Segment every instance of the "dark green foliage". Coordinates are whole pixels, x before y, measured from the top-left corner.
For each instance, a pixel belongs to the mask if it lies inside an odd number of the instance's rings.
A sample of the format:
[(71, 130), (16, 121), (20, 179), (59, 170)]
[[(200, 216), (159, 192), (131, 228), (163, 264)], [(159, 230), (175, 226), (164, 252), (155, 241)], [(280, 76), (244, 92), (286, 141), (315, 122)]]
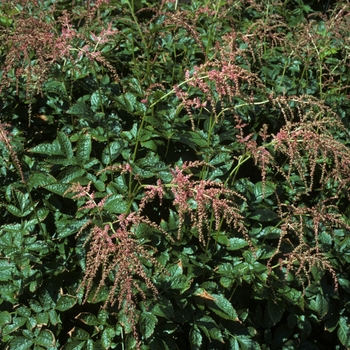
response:
[(350, 349), (350, 219), (349, 54), (350, 5), (344, 0), (330, 5), (324, 15), (325, 5), (320, 1), (148, 1), (140, 0), (80, 1), (52, 0), (32, 1), (3, 1), (0, 6), (0, 193), (0, 349), (75, 349), (272, 349)]

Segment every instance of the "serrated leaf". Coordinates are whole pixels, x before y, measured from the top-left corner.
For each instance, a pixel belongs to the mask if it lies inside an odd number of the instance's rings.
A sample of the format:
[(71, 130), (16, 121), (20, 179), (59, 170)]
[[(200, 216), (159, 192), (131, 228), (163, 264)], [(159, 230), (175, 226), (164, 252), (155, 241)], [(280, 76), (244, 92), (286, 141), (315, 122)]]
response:
[(39, 326), (48, 325), (49, 320), (49, 316), (47, 312), (41, 312), (37, 313), (36, 317), (36, 321), (38, 325)]
[(28, 215), (32, 212), (34, 208), (33, 207), (28, 209), (29, 210), (23, 210), (19, 209), (13, 205), (12, 204), (8, 204), (7, 206), (6, 204), (6, 209), (13, 215), (17, 217), (24, 217)]
[(86, 171), (80, 167), (78, 166), (76, 166), (72, 165), (74, 166), (69, 166), (64, 168), (64, 169), (59, 175), (57, 178), (60, 182), (68, 183), (72, 183), (76, 179), (83, 176), (84, 175)]
[(106, 201), (103, 207), (106, 210), (112, 212), (110, 213), (122, 214), (126, 212), (128, 208), (128, 204), (127, 201), (125, 201), (123, 196), (121, 195), (111, 195)]
[(1, 298), (14, 303), (16, 299), (15, 292), (18, 289), (14, 284), (6, 282), (0, 282), (0, 292)]
[(107, 145), (104, 150), (103, 150), (101, 159), (103, 163), (107, 165), (112, 163), (121, 153), (125, 145), (123, 141), (114, 141)]
[(340, 316), (338, 324), (338, 327), (337, 334), (340, 341), (346, 348), (349, 348), (350, 346), (350, 326), (348, 317), (342, 316)]
[(264, 200), (263, 199), (268, 197), (274, 193), (276, 188), (276, 186), (274, 183), (266, 181), (264, 185), (262, 182), (259, 182), (254, 185), (254, 194), (255, 198), (254, 203), (260, 203)]
[(6, 260), (1, 259), (0, 262), (0, 281), (8, 281), (12, 280), (14, 273), (15, 275), (16, 269), (16, 265), (13, 263)]
[(29, 304), (32, 310), (37, 313), (42, 313), (43, 309), (40, 303), (36, 300), (30, 299), (29, 302)]
[(32, 172), (27, 181), (28, 186), (30, 190), (35, 189), (39, 187), (42, 187), (46, 185), (52, 184), (56, 182), (56, 180), (54, 177), (47, 173), (39, 172)]
[(32, 340), (22, 336), (19, 336), (12, 339), (9, 345), (9, 350), (23, 350), (30, 349), (33, 344), (33, 342)]
[(259, 344), (251, 339), (251, 337), (247, 335), (240, 335), (235, 337), (235, 338), (238, 342), (239, 346), (238, 349), (243, 350), (249, 350), (253, 349), (255, 350), (259, 350), (260, 348)]
[(90, 159), (91, 149), (92, 151), (91, 134), (89, 133), (84, 133), (79, 136), (79, 137), (76, 148), (76, 156), (77, 160), (80, 165), (85, 165)]
[(91, 109), (95, 112), (96, 112), (101, 109), (101, 104), (104, 106), (106, 106), (108, 102), (108, 98), (99, 90), (93, 93), (92, 94), (90, 100), (91, 105)]
[(49, 291), (47, 289), (43, 289), (40, 294), (39, 297), (40, 302), (44, 310), (46, 311), (50, 309), (55, 307), (55, 303), (52, 296), (51, 296)]
[(46, 185), (44, 188), (52, 192), (61, 196), (63, 196), (66, 191), (67, 191), (70, 186), (70, 185), (67, 184), (55, 183), (56, 184)]
[(202, 316), (197, 322), (198, 327), (203, 331), (209, 340), (214, 339), (224, 343), (223, 337), (218, 325), (216, 323), (211, 317), (207, 316)]
[(318, 293), (316, 296), (316, 298), (310, 301), (310, 308), (318, 313), (318, 314), (321, 318), (325, 316), (327, 313), (329, 309), (329, 300), (326, 299), (322, 294)]
[(50, 347), (55, 345), (55, 338), (52, 332), (48, 330), (44, 329), (40, 331), (40, 332), (36, 338), (34, 338), (34, 343), (37, 345), (45, 347), (46, 349)]
[(66, 158), (70, 159), (73, 158), (73, 151), (71, 143), (68, 137), (64, 132), (58, 131), (57, 136), (58, 141), (60, 145), (61, 149), (66, 157)]
[(59, 316), (55, 310), (51, 309), (48, 313), (50, 321), (53, 325), (57, 325), (57, 324), (61, 323), (61, 321), (59, 317)]
[(248, 246), (248, 242), (244, 239), (235, 237), (229, 239), (229, 245), (227, 247), (228, 250), (233, 251), (231, 250), (236, 250), (241, 249), (247, 246)]
[(86, 312), (81, 312), (83, 313), (78, 314), (75, 318), (79, 320), (85, 324), (93, 326), (97, 326), (100, 325), (100, 322), (96, 316), (90, 313)]
[(194, 149), (198, 148), (197, 147), (197, 146), (202, 147), (206, 147), (208, 142), (207, 137), (206, 139), (205, 135), (202, 135), (197, 132), (190, 131), (180, 136), (180, 142), (185, 144), (189, 146)]
[(27, 319), (27, 317), (17, 317), (19, 316), (12, 318), (12, 322), (11, 324), (7, 324), (1, 329), (2, 333), (2, 335), (6, 335), (11, 333), (15, 331), (21, 327), (26, 323)]
[(114, 338), (116, 334), (115, 330), (110, 327), (104, 329), (101, 336), (101, 342), (104, 349), (107, 349), (111, 347), (113, 339)]
[(200, 350), (202, 345), (203, 339), (202, 335), (197, 325), (196, 324), (191, 328), (189, 336), (191, 348), (191, 350)]
[(61, 239), (77, 233), (88, 221), (88, 219), (74, 220), (71, 219), (66, 217), (64, 217), (61, 219), (56, 221), (56, 226), (59, 240), (60, 239)]
[(284, 306), (282, 303), (278, 302), (275, 303), (273, 300), (269, 299), (267, 305), (267, 311), (269, 316), (271, 320), (273, 325), (274, 325), (280, 321), (284, 312)]
[(56, 155), (57, 156), (64, 156), (63, 149), (62, 151), (59, 143), (56, 139), (52, 144), (40, 144), (30, 149), (30, 152), (35, 153), (44, 154), (52, 156)]
[(105, 325), (109, 316), (108, 312), (104, 309), (101, 309), (98, 313), (98, 318), (99, 324), (104, 325)]
[(157, 323), (157, 317), (151, 313), (149, 312), (143, 312), (141, 315), (139, 320), (140, 330), (143, 336), (147, 339), (154, 333), (155, 326)]
[(4, 311), (0, 312), (0, 327), (4, 326), (5, 324), (10, 323), (12, 318), (11, 319), (11, 314), (7, 311)]
[(77, 297), (71, 295), (65, 294), (60, 296), (56, 304), (56, 306), (55, 308), (60, 311), (64, 311), (68, 310), (74, 306), (77, 302)]
[(208, 305), (211, 310), (218, 315), (226, 319), (234, 321), (239, 321), (239, 319), (237, 313), (230, 302), (223, 296), (218, 294), (211, 294), (211, 297), (215, 298), (214, 299), (213, 301), (208, 302)]
[(136, 103), (136, 96), (129, 92), (128, 92), (124, 94), (116, 97), (115, 100), (117, 107), (118, 107), (130, 113), (134, 112), (134, 107)]
[(66, 113), (74, 115), (80, 116), (88, 120), (92, 119), (94, 115), (94, 113), (90, 107), (86, 103), (82, 101), (78, 101), (78, 102), (71, 106), (67, 112)]
[(69, 332), (72, 338), (76, 340), (86, 340), (90, 339), (90, 334), (86, 331), (78, 327), (74, 327), (74, 329), (71, 329), (73, 330)]
[(173, 318), (174, 316), (174, 309), (172, 303), (162, 295), (158, 295), (157, 297), (157, 301), (158, 301), (154, 306), (151, 312), (157, 316), (163, 317), (169, 320)]

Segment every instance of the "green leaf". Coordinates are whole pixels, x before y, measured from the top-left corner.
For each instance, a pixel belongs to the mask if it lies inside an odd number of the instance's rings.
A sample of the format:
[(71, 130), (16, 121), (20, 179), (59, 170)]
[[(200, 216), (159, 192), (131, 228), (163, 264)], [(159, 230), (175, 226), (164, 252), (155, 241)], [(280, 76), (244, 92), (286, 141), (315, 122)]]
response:
[(111, 195), (106, 201), (103, 207), (105, 211), (110, 211), (111, 213), (122, 214), (126, 212), (128, 208), (128, 204), (127, 201), (125, 201), (123, 196), (121, 195)]
[(90, 100), (91, 105), (91, 109), (95, 112), (96, 112), (101, 109), (101, 103), (104, 107), (105, 106), (108, 104), (108, 97), (98, 90), (97, 92), (92, 93)]
[(227, 247), (228, 250), (231, 251), (238, 250), (247, 246), (248, 246), (248, 242), (244, 239), (235, 237), (229, 239), (229, 243)]
[(338, 324), (338, 327), (337, 334), (340, 341), (346, 348), (349, 348), (350, 346), (350, 325), (348, 317), (344, 316), (340, 316)]
[(61, 149), (66, 157), (66, 158), (70, 159), (73, 158), (73, 151), (71, 143), (68, 137), (64, 132), (58, 131), (57, 136), (58, 141), (60, 145)]
[(19, 336), (12, 339), (9, 345), (9, 350), (23, 350), (30, 349), (33, 344), (33, 342), (32, 340), (22, 336)]
[(266, 181), (265, 185), (264, 187), (262, 182), (259, 182), (254, 185), (254, 191), (255, 199), (254, 203), (260, 203), (262, 202), (264, 198), (266, 198), (270, 196), (275, 192), (276, 186), (274, 183)]
[(147, 339), (154, 333), (155, 326), (157, 323), (157, 317), (151, 313), (149, 312), (143, 312), (141, 315), (139, 320), (140, 330), (143, 336)]
[(15, 303), (16, 303), (17, 297), (15, 292), (18, 291), (19, 288), (13, 284), (12, 283), (0, 282), (0, 294), (1, 298), (10, 302)]
[(196, 324), (191, 328), (189, 336), (191, 348), (191, 350), (200, 350), (202, 345), (203, 339), (202, 335), (197, 325)]
[(154, 306), (152, 310), (152, 313), (157, 316), (163, 317), (169, 320), (171, 320), (174, 316), (174, 309), (172, 304), (168, 299), (161, 295), (157, 295), (157, 302)]
[(78, 327), (75, 327), (72, 332), (71, 337), (75, 340), (86, 340), (90, 339), (90, 334), (86, 331)]
[(89, 133), (84, 133), (79, 136), (79, 137), (76, 148), (76, 156), (78, 164), (83, 165), (85, 165), (90, 159), (91, 149), (92, 151), (91, 134)]
[(11, 322), (11, 314), (7, 311), (4, 311), (0, 312), (0, 327), (4, 326), (6, 324)]
[(133, 94), (129, 92), (126, 93), (120, 96), (115, 97), (115, 102), (117, 106), (118, 107), (130, 113), (133, 113), (134, 111), (134, 107), (136, 104), (136, 96)]
[(10, 262), (7, 260), (0, 259), (0, 281), (8, 281), (12, 280), (13, 276), (15, 276), (17, 271), (16, 266), (15, 264)]
[(58, 236), (56, 236), (60, 239), (75, 234), (88, 222), (87, 218), (79, 220), (75, 219), (71, 219), (67, 217), (64, 217), (56, 221), (56, 225)]
[[(240, 350), (249, 350), (253, 349), (255, 350), (259, 350), (260, 348), (259, 344), (252, 339), (249, 335), (240, 335), (233, 338), (236, 340), (238, 348), (237, 346), (235, 349)], [(230, 343), (231, 345), (231, 340)]]
[(50, 321), (53, 325), (57, 325), (57, 324), (61, 323), (61, 321), (56, 311), (51, 309), (50, 311), (49, 309), (49, 313), (48, 311)]
[(39, 312), (38, 314), (37, 312), (36, 319), (38, 326), (43, 326), (44, 324), (44, 326), (48, 325), (49, 319), (49, 314), (46, 312)]
[(53, 296), (49, 293), (52, 292), (48, 290), (49, 287), (47, 286), (46, 288), (42, 290), (39, 296), (39, 298), (40, 302), (43, 307), (44, 310), (46, 311), (50, 309), (55, 307), (55, 303), (53, 299)]
[(45, 347), (46, 349), (50, 347), (55, 345), (55, 338), (52, 332), (48, 330), (44, 329), (40, 331), (40, 332), (36, 338), (34, 338), (34, 343), (37, 345)]
[(56, 140), (51, 144), (40, 144), (30, 149), (30, 152), (35, 153), (44, 154), (52, 156), (54, 155), (59, 156), (64, 156), (64, 154), (58, 141)]
[(271, 318), (272, 324), (273, 325), (274, 325), (280, 321), (283, 315), (285, 308), (283, 303), (276, 301), (275, 303), (273, 300), (269, 299), (267, 305), (267, 310), (270, 320)]
[(109, 327), (105, 329), (104, 329), (101, 335), (101, 342), (104, 349), (107, 349), (111, 347), (112, 346), (112, 342), (116, 334), (115, 330), (113, 328)]
[(46, 187), (44, 188), (51, 192), (52, 192), (61, 196), (63, 196), (66, 191), (67, 191), (70, 186), (71, 185), (59, 183), (56, 183), (54, 184), (44, 186)]
[(318, 313), (318, 315), (322, 318), (328, 313), (329, 307), (329, 300), (328, 300), (320, 293), (319, 292), (316, 296), (316, 298), (310, 301), (310, 308)]
[(101, 309), (98, 313), (98, 321), (100, 325), (104, 325), (108, 323), (107, 322), (109, 316), (108, 312), (104, 309)]
[(29, 302), (29, 304), (32, 310), (37, 313), (42, 313), (43, 309), (40, 303), (36, 300), (30, 299)]
[(93, 119), (94, 113), (91, 108), (91, 107), (86, 104), (86, 103), (82, 101), (78, 101), (78, 102), (71, 106), (67, 112), (66, 113), (83, 117), (84, 119), (91, 120)]
[(77, 302), (77, 297), (71, 295), (65, 294), (60, 296), (56, 304), (56, 306), (55, 308), (60, 311), (64, 311), (68, 310), (74, 306)]
[(214, 339), (224, 343), (223, 337), (218, 325), (216, 323), (211, 317), (207, 316), (202, 316), (197, 322), (198, 327), (200, 328), (207, 337), (210, 342), (212, 338), (213, 339)]
[(19, 316), (12, 318), (12, 323), (10, 324), (6, 324), (2, 329), (2, 335), (6, 335), (16, 331), (17, 330), (25, 324), (27, 320), (27, 317), (17, 317)]
[(201, 147), (205, 147), (208, 146), (208, 141), (204, 134), (203, 136), (197, 132), (190, 131), (180, 136), (180, 142), (185, 144), (189, 146), (194, 149), (198, 148), (197, 147), (197, 146)]
[(54, 177), (47, 173), (39, 172), (32, 172), (27, 181), (28, 186), (30, 190), (45, 186), (56, 182), (56, 180)]
[(85, 324), (92, 326), (96, 326), (100, 325), (100, 322), (98, 318), (94, 315), (90, 313), (86, 312), (83, 312), (81, 313), (75, 317), (75, 318), (79, 320)]
[(108, 165), (112, 163), (121, 153), (125, 145), (126, 144), (122, 141), (114, 141), (107, 145), (103, 151), (101, 159), (104, 164)]
[(208, 306), (213, 312), (222, 317), (225, 319), (235, 321), (239, 321), (239, 319), (237, 313), (230, 302), (222, 295), (216, 294), (210, 294), (212, 295), (210, 296), (214, 298), (214, 300), (208, 302)]
[(65, 168), (64, 169), (59, 175), (57, 179), (61, 182), (68, 183), (72, 183), (76, 179), (83, 176), (84, 175), (86, 171), (80, 167), (78, 166), (76, 166), (72, 165), (74, 166), (69, 166)]

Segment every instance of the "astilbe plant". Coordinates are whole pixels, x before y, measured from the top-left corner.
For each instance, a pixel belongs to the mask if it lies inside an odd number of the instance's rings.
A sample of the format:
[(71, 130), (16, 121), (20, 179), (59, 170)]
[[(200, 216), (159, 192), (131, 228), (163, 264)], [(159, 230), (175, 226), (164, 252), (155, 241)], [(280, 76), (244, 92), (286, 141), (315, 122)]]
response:
[[(83, 26), (79, 30), (73, 22), (74, 15), (64, 10), (55, 23), (54, 18), (57, 14), (54, 6), (48, 14), (41, 12), (39, 3), (32, 3), (34, 10), (27, 12), (23, 11), (13, 18), (13, 28), (0, 29), (0, 37), (4, 43), (9, 48), (2, 67), (2, 77), (0, 85), (0, 93), (15, 81), (16, 87), (16, 93), (19, 94), (19, 84), (24, 82), (26, 93), (25, 99), (29, 102), (29, 114), (30, 116), (33, 102), (37, 94), (42, 93), (44, 84), (49, 78), (54, 68), (59, 67), (63, 72), (66, 66), (73, 63), (77, 71), (82, 65), (80, 61), (85, 57), (92, 67), (96, 62), (107, 68), (113, 75), (115, 80), (120, 80), (116, 70), (104, 57), (101, 51), (106, 42), (119, 33), (117, 29), (112, 29), (110, 24), (107, 28), (97, 29), (95, 33)], [(89, 8), (87, 25), (91, 24), (92, 19), (98, 20), (98, 8), (105, 2), (101, 1)], [(19, 1), (21, 5), (27, 6), (26, 2)], [(59, 23), (59, 29), (56, 28)]]
[[(348, 131), (334, 111), (322, 101), (310, 95), (295, 96), (277, 95), (272, 92), (267, 93), (268, 89), (257, 76), (235, 64), (237, 57), (241, 55), (241, 50), (236, 48), (234, 36), (224, 36), (221, 41), (227, 45), (217, 43), (217, 56), (186, 74), (186, 85), (191, 88), (184, 90), (177, 86), (173, 90), (181, 102), (192, 122), (192, 130), (196, 128), (194, 110), (207, 109), (208, 101), (215, 118), (215, 124), (220, 122), (219, 116), (226, 119), (233, 113), (238, 133), (237, 140), (242, 146), (243, 154), (238, 158), (253, 159), (256, 165), (260, 167), (264, 193), (267, 179), (272, 170), (281, 175), (296, 195), (294, 199), (295, 206), (303, 193), (309, 195), (317, 189), (325, 190), (332, 183), (336, 183), (338, 196), (347, 191), (349, 184), (349, 170), (350, 153), (348, 147), (339, 139), (334, 139), (334, 133), (347, 135)], [(328, 270), (332, 276), (337, 290), (338, 284), (333, 266), (319, 247), (319, 227), (328, 228), (339, 226), (346, 230), (350, 229), (339, 214), (325, 213), (325, 208), (332, 210), (333, 206), (297, 208), (292, 205), (293, 213), (281, 216), (281, 234), (275, 252), (267, 263), (268, 267), (273, 258), (279, 254), (282, 242), (291, 241), (290, 251), (279, 263), (286, 266), (286, 274), (292, 271), (303, 281), (300, 275), (304, 274), (310, 282), (310, 270), (315, 266), (322, 270)], [(221, 184), (209, 189), (203, 181), (195, 187), (189, 190), (189, 186), (173, 188), (179, 215), (179, 228), (183, 221), (184, 213), (191, 213), (191, 221), (198, 230), (200, 240), (203, 241), (202, 223), (209, 223), (202, 203), (211, 204), (216, 220), (218, 207), (235, 219), (235, 225), (245, 232), (244, 225), (238, 224), (242, 218), (235, 210), (235, 203), (222, 202), (217, 207), (206, 198), (218, 198), (218, 193), (233, 193)], [(246, 134), (245, 129), (251, 125), (234, 112), (241, 107), (252, 107), (264, 104), (274, 110), (282, 117), (277, 125), (262, 125), (258, 138), (254, 137), (256, 130)], [(310, 231), (309, 227), (306, 231), (304, 219), (309, 216), (313, 216), (313, 239), (308, 246), (305, 242), (305, 237)], [(189, 177), (177, 168), (173, 172), (174, 182), (185, 184), (189, 182)], [(297, 173), (303, 186), (296, 189), (292, 178)], [(279, 38), (271, 38), (273, 45), (285, 45), (284, 39)], [(194, 213), (186, 200), (192, 196), (196, 205)], [(221, 104), (221, 112), (216, 111), (217, 103)], [(259, 90), (260, 101), (253, 95)], [(200, 97), (190, 98), (197, 93)], [(209, 181), (207, 185), (211, 187), (213, 183)]]
[(182, 168), (176, 167), (172, 172), (173, 178), (171, 184), (171, 190), (174, 197), (173, 203), (177, 208), (179, 218), (178, 227), (178, 239), (181, 239), (181, 231), (186, 215), (190, 215), (192, 226), (198, 233), (198, 237), (200, 242), (205, 245), (208, 238), (204, 238), (204, 227), (210, 234), (211, 228), (211, 220), (210, 215), (213, 215), (215, 223), (215, 231), (219, 230), (223, 219), (227, 224), (231, 224), (241, 233), (249, 240), (246, 229), (243, 224), (243, 217), (240, 213), (240, 207), (237, 202), (237, 199), (242, 201), (246, 200), (243, 196), (236, 192), (225, 187), (223, 183), (215, 181), (205, 180), (196, 181), (191, 179), (192, 174), (185, 174), (189, 169), (203, 165), (205, 164), (201, 162), (183, 163)]
[[(140, 244), (134, 235), (139, 225), (146, 225), (153, 229), (168, 235), (161, 227), (144, 216), (139, 211), (124, 215), (120, 215), (115, 222), (102, 223), (96, 218), (92, 218), (79, 230), (78, 237), (88, 226), (92, 226), (84, 244), (89, 244), (86, 260), (86, 267), (84, 277), (78, 289), (84, 288), (85, 298), (83, 302), (86, 302), (92, 290), (94, 280), (98, 275), (99, 281), (97, 288), (93, 294), (92, 301), (96, 298), (100, 290), (106, 285), (112, 275), (113, 282), (103, 307), (118, 303), (118, 307), (122, 310), (133, 330), (135, 339), (139, 340), (136, 328), (138, 318), (137, 313), (137, 292), (146, 300), (146, 295), (138, 279), (143, 280), (147, 288), (156, 296), (158, 292), (150, 277), (146, 273), (142, 261), (147, 261), (157, 267), (164, 272), (161, 265), (144, 246)], [(94, 198), (94, 193), (90, 188), (91, 183), (85, 186), (75, 182), (64, 194), (74, 193), (72, 199), (85, 199), (86, 203), (79, 210), (89, 210), (92, 217), (95, 209), (101, 214), (107, 196), (97, 203)], [(156, 250), (152, 246), (153, 254)]]
[[(205, 180), (191, 180), (192, 174), (187, 172), (206, 164), (202, 162), (190, 162), (171, 170), (172, 180), (169, 184), (163, 184), (159, 178), (156, 185), (144, 185), (144, 195), (140, 201), (138, 210), (130, 213), (120, 215), (115, 221), (104, 223), (103, 218), (104, 205), (109, 195), (99, 201), (95, 200), (95, 195), (91, 188), (91, 183), (85, 186), (75, 182), (64, 194), (73, 193), (72, 199), (85, 201), (79, 208), (92, 218), (85, 223), (79, 231), (78, 236), (90, 226), (91, 228), (85, 242), (88, 247), (85, 273), (79, 289), (84, 288), (85, 298), (83, 302), (87, 301), (92, 289), (95, 279), (99, 280), (97, 288), (93, 293), (92, 301), (96, 297), (101, 289), (108, 284), (109, 278), (113, 279), (104, 307), (118, 303), (118, 307), (123, 311), (134, 332), (135, 339), (138, 339), (136, 328), (137, 322), (137, 294), (141, 294), (142, 300), (147, 298), (139, 279), (143, 281), (147, 289), (157, 296), (158, 292), (156, 287), (144, 269), (142, 261), (147, 261), (164, 273), (167, 273), (154, 256), (156, 248), (141, 245), (135, 237), (135, 231), (141, 225), (146, 225), (153, 230), (161, 232), (173, 242), (173, 238), (157, 224), (141, 213), (158, 197), (160, 206), (164, 195), (173, 197), (172, 206), (176, 207), (178, 214), (178, 240), (182, 239), (181, 233), (186, 216), (190, 218), (192, 228), (198, 235), (199, 242), (205, 246), (210, 236), (205, 237), (204, 228), (210, 233), (212, 229), (219, 230), (223, 221), (232, 226), (251, 243), (243, 223), (239, 202), (245, 201), (244, 197), (238, 193), (225, 187), (221, 182)], [(132, 172), (131, 166), (110, 166), (102, 171), (109, 171)], [(212, 228), (212, 221), (216, 223)]]
[[(95, 78), (106, 67), (111, 77), (125, 84), (114, 102), (124, 129), (133, 124), (132, 131), (124, 130), (102, 136), (103, 128), (87, 122), (81, 134), (65, 130), (54, 143), (32, 148), (50, 159), (30, 161), (24, 156), (28, 169), (43, 167), (52, 178), (40, 179), (31, 186), (37, 198), (44, 194), (43, 203), (57, 212), (58, 193), (77, 202), (79, 210), (76, 232), (86, 251), (86, 264), (78, 290), (83, 295), (81, 303), (95, 302), (103, 293), (103, 308), (116, 306), (129, 324), (139, 349), (141, 344), (137, 330), (140, 312), (139, 298), (146, 306), (149, 296), (157, 298), (162, 274), (169, 273), (159, 261), (156, 246), (144, 244), (143, 232), (166, 241), (159, 244), (159, 250), (168, 245), (169, 264), (174, 263), (172, 242), (178, 247), (194, 240), (209, 258), (212, 237), (221, 237), (215, 242), (221, 253), (212, 256), (201, 277), (189, 273), (188, 284), (200, 291), (193, 295), (214, 303), (220, 299), (230, 310), (229, 320), (255, 325), (250, 307), (239, 298), (233, 301), (240, 280), (250, 281), (252, 290), (266, 288), (265, 271), (270, 271), (271, 285), (278, 279), (278, 285), (300, 283), (304, 292), (313, 282), (314, 271), (321, 271), (332, 278), (335, 292), (340, 290), (341, 283), (328, 242), (336, 242), (336, 230), (350, 232), (341, 204), (350, 198), (350, 152), (345, 140), (350, 135), (334, 110), (320, 98), (288, 91), (284, 86), (273, 85), (259, 69), (274, 56), (290, 53), (283, 74), (287, 75), (289, 60), (303, 58), (304, 70), (322, 68), (326, 75), (318, 74), (320, 97), (341, 78), (337, 67), (329, 68), (326, 58), (335, 50), (318, 50), (319, 46), (334, 44), (312, 21), (305, 27), (300, 25), (300, 44), (285, 36), (288, 26), (282, 15), (259, 16), (265, 6), (255, 1), (228, 2), (221, 8), (212, 3), (196, 12), (177, 10), (175, 2), (162, 2), (159, 10), (149, 10), (155, 16), (147, 23), (136, 23), (147, 10), (135, 14), (132, 5), (128, 4), (133, 17), (120, 22), (131, 24), (125, 32), (116, 29), (113, 20), (99, 29), (99, 8), (109, 1), (96, 1), (94, 7), (89, 1), (82, 16), (63, 11), (57, 16), (55, 8), (47, 16), (31, 11), (14, 17), (13, 26), (1, 32), (8, 49), (4, 62), (1, 86), (2, 92), (14, 82), (18, 85), (25, 79), (28, 100), (41, 92), (43, 84), (49, 79), (52, 65), (57, 64), (70, 80), (87, 64)], [(169, 34), (169, 42), (183, 39), (184, 30), (196, 48), (192, 58), (184, 57), (182, 81), (176, 81), (174, 70), (172, 80), (158, 80), (151, 63), (167, 61), (172, 48), (177, 58), (176, 45), (153, 54), (146, 39), (148, 35), (161, 46)], [(103, 56), (102, 48), (116, 46), (123, 34), (131, 32), (120, 51), (134, 60), (123, 72), (137, 76), (120, 80), (115, 66)], [(254, 10), (258, 20), (240, 33), (227, 15), (230, 6), (244, 7)], [(26, 182), (19, 158), (11, 142), (10, 125), (0, 123), (0, 140), (22, 183)], [(158, 147), (166, 142), (181, 143), (180, 152), (193, 148), (192, 161), (178, 159), (169, 166)], [(175, 108), (174, 124), (181, 125), (167, 133), (159, 126), (157, 103), (161, 101), (166, 105), (171, 94), (176, 97), (162, 112)], [(337, 27), (337, 40), (347, 46), (346, 33), (349, 17), (345, 6), (326, 27), (331, 32)], [(201, 323), (215, 324), (220, 317), (220, 327), (228, 320), (221, 309), (200, 304)], [(214, 23), (206, 37), (195, 27), (213, 17), (230, 25), (221, 32), (221, 23)], [(109, 198), (113, 197), (127, 205), (108, 211)], [(258, 286), (253, 283), (256, 265), (263, 273)], [(228, 266), (221, 284), (214, 282), (223, 266)], [(198, 305), (192, 304), (191, 321), (196, 326)], [(262, 306), (270, 292), (265, 289), (257, 297)], [(219, 327), (211, 335), (224, 343)], [(88, 103), (94, 101), (90, 92), (80, 99)], [(232, 310), (234, 302), (241, 309), (239, 317)], [(100, 107), (103, 112), (102, 90), (98, 88)], [(166, 320), (167, 325), (175, 326), (174, 316)], [(70, 212), (56, 227), (66, 225)], [(279, 234), (269, 240), (267, 229)], [(166, 223), (168, 211), (176, 218)], [(295, 283), (289, 280), (290, 272), (297, 276)], [(175, 238), (164, 227), (178, 232)], [(192, 258), (201, 266), (193, 248)], [(236, 332), (228, 322), (227, 333)], [(251, 276), (240, 276), (249, 268)], [(347, 59), (338, 62), (348, 68)], [(157, 170), (145, 171), (149, 164)], [(143, 107), (136, 111), (139, 98)], [(337, 72), (336, 80), (332, 81), (333, 70)], [(52, 218), (44, 221), (50, 228)], [(183, 307), (188, 311), (189, 297)], [(284, 4), (278, 1), (274, 4), (280, 8)], [(109, 75), (104, 88), (109, 88)], [(139, 174), (130, 165), (137, 165)], [(225, 292), (233, 293), (226, 300)], [(18, 0), (23, 6), (30, 2)], [(61, 238), (70, 234), (59, 232)], [(38, 11), (38, 2), (32, 4)], [(141, 47), (145, 52), (138, 56)], [(217, 163), (221, 168), (215, 173)], [(149, 30), (149, 23), (156, 25)]]
[[(276, 135), (274, 135), (272, 143), (276, 154), (281, 153), (287, 157), (288, 161), (287, 171), (278, 166), (278, 168), (292, 187), (290, 178), (293, 171), (297, 171), (305, 187), (305, 193), (311, 192), (315, 185), (319, 185), (323, 187), (330, 181), (338, 181), (341, 185), (339, 189), (348, 185), (349, 177), (349, 171), (350, 153), (348, 148), (339, 140), (335, 140), (332, 133), (333, 129), (339, 132), (348, 133), (338, 116), (331, 110), (321, 102), (317, 101), (311, 97), (305, 96), (302, 97), (292, 97), (288, 99), (280, 98), (276, 98), (274, 102), (279, 106), (285, 120), (284, 124)], [(318, 178), (318, 183), (314, 184), (316, 170), (320, 171)], [(296, 111), (291, 108), (290, 103), (296, 104)]]
[(334, 237), (334, 228), (342, 228), (346, 230), (350, 229), (349, 225), (345, 223), (341, 215), (337, 213), (338, 209), (336, 205), (327, 204), (332, 198), (320, 202), (317, 206), (309, 207), (298, 207), (279, 203), (279, 214), (281, 219), (280, 234), (276, 250), (270, 258), (267, 264), (272, 271), (271, 263), (276, 256), (280, 256), (282, 245), (286, 245), (289, 252), (280, 257), (277, 266), (285, 271), (286, 279), (291, 271), (295, 274), (303, 287), (303, 294), (305, 291), (305, 278), (309, 286), (311, 283), (312, 268), (330, 272), (334, 283), (334, 290), (338, 291), (338, 279), (330, 261), (326, 256), (327, 251), (323, 251), (319, 236), (320, 230), (324, 236)]

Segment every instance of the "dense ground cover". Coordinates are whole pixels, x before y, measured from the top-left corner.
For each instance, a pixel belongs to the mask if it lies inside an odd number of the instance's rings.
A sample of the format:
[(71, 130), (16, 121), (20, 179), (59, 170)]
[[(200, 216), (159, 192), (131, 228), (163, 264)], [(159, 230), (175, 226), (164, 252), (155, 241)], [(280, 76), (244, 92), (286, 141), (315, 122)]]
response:
[(0, 3), (0, 117), (0, 349), (291, 349), (350, 349), (350, 206), (349, 197), (350, 174), (349, 96), (350, 82), (350, 3), (341, 0), (324, 14), (315, 10), (319, 3), (291, 1), (191, 1), (99, 0), (93, 1), (17, 0)]

